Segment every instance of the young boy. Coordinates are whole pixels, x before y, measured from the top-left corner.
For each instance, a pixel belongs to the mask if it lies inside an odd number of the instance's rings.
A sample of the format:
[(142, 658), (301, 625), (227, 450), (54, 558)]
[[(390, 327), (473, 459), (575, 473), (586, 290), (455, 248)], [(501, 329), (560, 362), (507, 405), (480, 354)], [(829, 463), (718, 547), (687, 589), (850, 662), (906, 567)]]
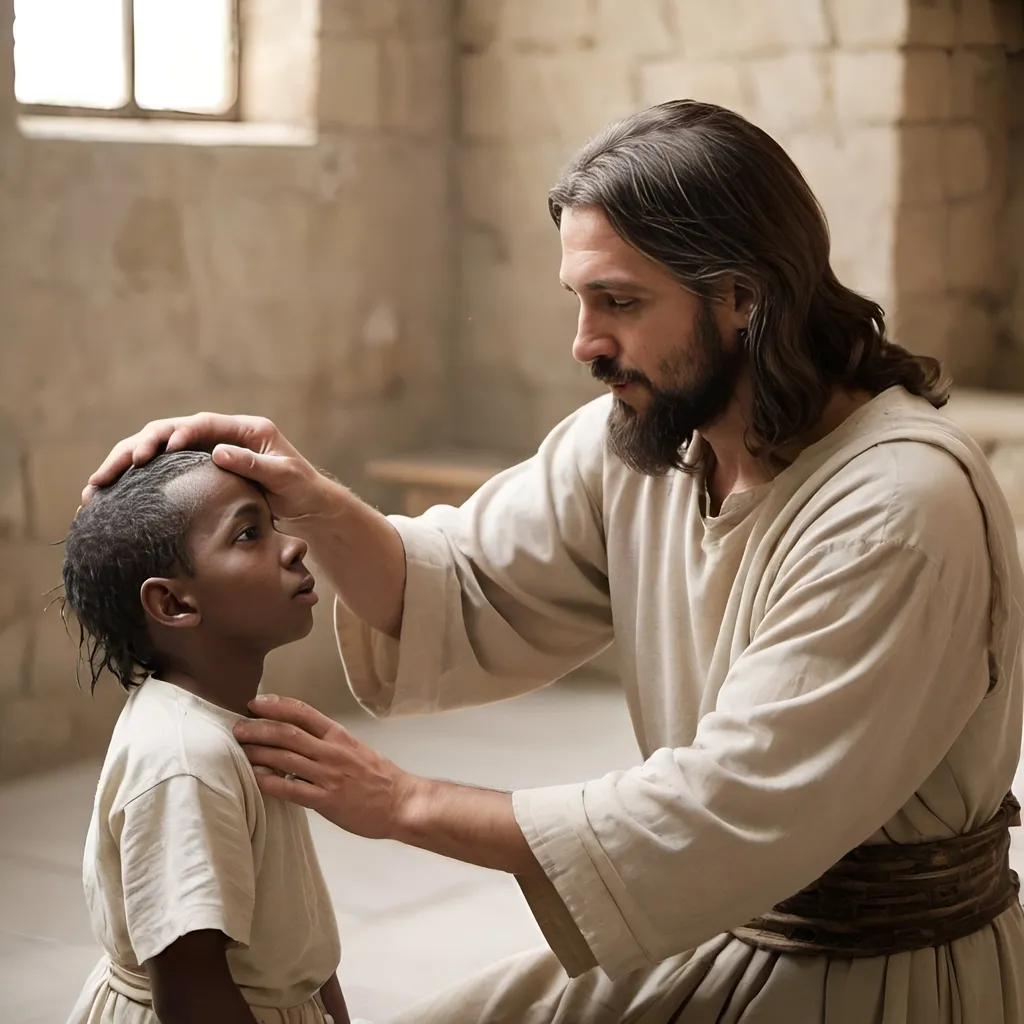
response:
[(78, 620), (93, 687), (107, 668), (131, 694), (115, 728), (99, 781), (84, 857), (84, 882), (93, 928), (106, 953), (88, 981), (68, 1024), (345, 1024), (349, 1018), (335, 972), (341, 954), (336, 924), (303, 809), (260, 796), (252, 768), (230, 732), (256, 693), (268, 652), (309, 634), (315, 582), (303, 565), (306, 543), (277, 532), (267, 501), (252, 483), (217, 468), (205, 453), (181, 451), (131, 470), (79, 512), (69, 532), (63, 568), (66, 602)]

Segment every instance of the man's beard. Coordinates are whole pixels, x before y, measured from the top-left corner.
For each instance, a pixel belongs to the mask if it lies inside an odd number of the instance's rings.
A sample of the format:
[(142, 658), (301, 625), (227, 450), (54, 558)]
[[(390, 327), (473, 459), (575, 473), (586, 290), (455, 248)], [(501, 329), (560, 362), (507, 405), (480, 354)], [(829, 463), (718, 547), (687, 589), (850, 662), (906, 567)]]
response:
[(674, 469), (681, 469), (694, 432), (715, 422), (726, 410), (733, 396), (744, 358), (743, 346), (738, 343), (732, 351), (728, 350), (708, 303), (704, 301), (697, 317), (687, 359), (667, 359), (662, 368), (668, 378), (686, 373), (687, 380), (682, 386), (670, 389), (657, 387), (643, 374), (635, 370), (619, 371), (609, 357), (600, 357), (591, 363), (592, 376), (605, 383), (635, 383), (647, 387), (651, 401), (645, 411), (639, 413), (621, 399), (615, 399), (608, 420), (608, 445), (630, 470), (649, 476), (661, 476)]

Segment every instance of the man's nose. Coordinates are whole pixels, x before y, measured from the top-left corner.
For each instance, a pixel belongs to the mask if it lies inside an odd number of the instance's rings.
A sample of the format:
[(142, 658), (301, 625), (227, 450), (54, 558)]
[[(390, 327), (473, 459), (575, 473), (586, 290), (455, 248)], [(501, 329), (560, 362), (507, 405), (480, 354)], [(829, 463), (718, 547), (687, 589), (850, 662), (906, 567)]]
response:
[(605, 330), (599, 318), (581, 308), (578, 320), (577, 333), (572, 346), (572, 357), (580, 363), (589, 364), (599, 357), (615, 358), (618, 353), (618, 347), (613, 336)]

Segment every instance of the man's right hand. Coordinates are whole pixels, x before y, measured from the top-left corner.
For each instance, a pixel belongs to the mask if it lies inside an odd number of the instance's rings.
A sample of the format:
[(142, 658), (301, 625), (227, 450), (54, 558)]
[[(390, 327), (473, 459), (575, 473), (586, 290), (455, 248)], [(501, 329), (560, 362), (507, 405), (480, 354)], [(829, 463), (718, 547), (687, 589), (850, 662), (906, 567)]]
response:
[(111, 484), (130, 467), (143, 465), (160, 453), (192, 449), (212, 450), (215, 463), (222, 468), (253, 480), (265, 488), (273, 514), (282, 519), (298, 519), (329, 512), (330, 500), (325, 505), (324, 478), (287, 440), (270, 420), (262, 417), (205, 413), (152, 421), (136, 434), (119, 442), (89, 480), (81, 501), (86, 505), (97, 489)]

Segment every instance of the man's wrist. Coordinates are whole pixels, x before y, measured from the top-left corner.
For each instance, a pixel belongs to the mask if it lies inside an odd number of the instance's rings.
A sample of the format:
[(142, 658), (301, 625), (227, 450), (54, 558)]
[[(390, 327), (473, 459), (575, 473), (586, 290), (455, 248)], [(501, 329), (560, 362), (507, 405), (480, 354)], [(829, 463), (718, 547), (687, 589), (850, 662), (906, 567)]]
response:
[(429, 809), (437, 783), (433, 781), (402, 771), (395, 785), (395, 794), (391, 819), (391, 830), (390, 839), (408, 845), (418, 846), (422, 840), (424, 831), (423, 825), (429, 818)]

